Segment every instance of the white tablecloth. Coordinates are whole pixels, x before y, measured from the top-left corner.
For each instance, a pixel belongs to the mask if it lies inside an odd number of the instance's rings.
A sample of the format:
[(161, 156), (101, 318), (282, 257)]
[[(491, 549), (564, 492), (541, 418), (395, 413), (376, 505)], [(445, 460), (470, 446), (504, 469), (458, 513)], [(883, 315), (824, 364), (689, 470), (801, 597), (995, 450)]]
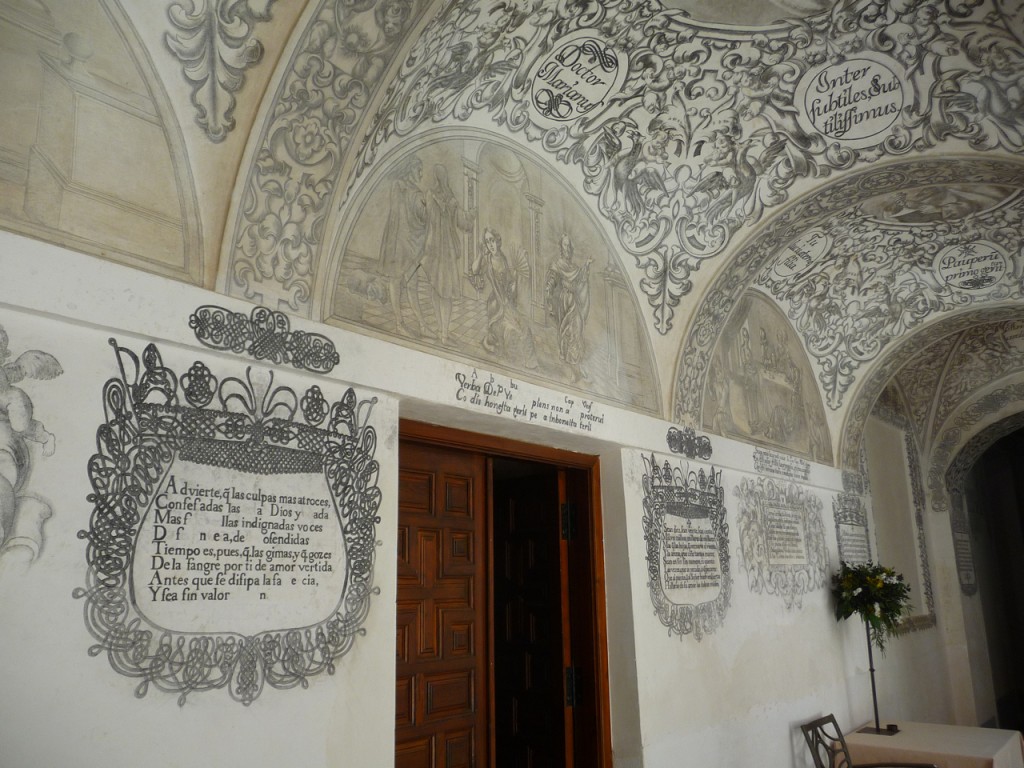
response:
[(891, 736), (856, 732), (847, 733), (846, 740), (854, 763), (877, 762), (888, 760), (933, 763), (940, 768), (1024, 768), (1024, 739), (1019, 731), (973, 727), (906, 722), (900, 721), (898, 725), (901, 732)]

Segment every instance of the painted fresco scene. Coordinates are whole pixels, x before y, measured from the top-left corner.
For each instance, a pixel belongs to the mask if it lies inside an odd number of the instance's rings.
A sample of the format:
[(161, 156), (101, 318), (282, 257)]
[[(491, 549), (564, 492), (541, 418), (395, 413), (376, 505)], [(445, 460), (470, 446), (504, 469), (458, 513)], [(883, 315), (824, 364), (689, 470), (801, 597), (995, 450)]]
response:
[(179, 133), (165, 123), (166, 97), (150, 60), (117, 5), (77, 0), (51, 0), (0, 5), (0, 105), (0, 223), (4, 228), (192, 282), (199, 281), (202, 258), (197, 232), (199, 216)]
[(633, 295), (611, 247), (573, 194), (523, 154), (487, 141), (458, 140), (433, 143), (405, 153), (370, 185), (340, 259), (329, 322), (353, 323), (400, 340), (471, 358), (488, 367), (507, 369), (516, 376), (562, 385), (651, 413), (658, 410), (657, 378)]
[(751, 441), (820, 462), (832, 462), (831, 443), (822, 404), (818, 396), (813, 374), (799, 340), (777, 308), (756, 293), (748, 292), (732, 315), (719, 341), (708, 374), (704, 400), (704, 428), (718, 434)]

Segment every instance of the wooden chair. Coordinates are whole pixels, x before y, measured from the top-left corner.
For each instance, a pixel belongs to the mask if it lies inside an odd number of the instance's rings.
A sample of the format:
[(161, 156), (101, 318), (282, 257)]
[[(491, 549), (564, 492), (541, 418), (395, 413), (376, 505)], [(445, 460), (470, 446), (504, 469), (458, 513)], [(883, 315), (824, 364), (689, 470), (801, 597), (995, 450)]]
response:
[(801, 726), (804, 737), (812, 754), (815, 768), (938, 768), (933, 764), (900, 762), (866, 763), (856, 764), (852, 762), (844, 736), (833, 715), (829, 714)]

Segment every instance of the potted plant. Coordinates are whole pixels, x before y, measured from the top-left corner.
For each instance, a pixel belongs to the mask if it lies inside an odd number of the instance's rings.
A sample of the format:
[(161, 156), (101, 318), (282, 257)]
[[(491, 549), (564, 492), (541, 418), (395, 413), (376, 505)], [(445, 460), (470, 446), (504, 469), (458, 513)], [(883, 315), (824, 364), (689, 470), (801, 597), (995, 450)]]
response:
[(910, 589), (902, 575), (891, 568), (869, 562), (858, 564), (851, 564), (841, 561), (839, 571), (832, 576), (832, 591), (836, 621), (844, 620), (856, 614), (861, 618), (865, 625), (867, 639), (875, 724), (873, 733), (896, 733), (895, 729), (881, 730), (879, 722), (872, 649), (873, 644), (884, 654), (887, 640), (897, 633), (903, 620), (910, 613)]

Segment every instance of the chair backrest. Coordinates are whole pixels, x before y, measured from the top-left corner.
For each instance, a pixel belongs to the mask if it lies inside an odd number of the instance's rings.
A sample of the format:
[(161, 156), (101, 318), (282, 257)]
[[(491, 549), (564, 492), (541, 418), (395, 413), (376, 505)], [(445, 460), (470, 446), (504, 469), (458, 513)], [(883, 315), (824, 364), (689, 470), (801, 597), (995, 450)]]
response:
[(852, 764), (844, 736), (833, 715), (830, 714), (800, 726), (813, 758), (815, 768), (851, 768)]

